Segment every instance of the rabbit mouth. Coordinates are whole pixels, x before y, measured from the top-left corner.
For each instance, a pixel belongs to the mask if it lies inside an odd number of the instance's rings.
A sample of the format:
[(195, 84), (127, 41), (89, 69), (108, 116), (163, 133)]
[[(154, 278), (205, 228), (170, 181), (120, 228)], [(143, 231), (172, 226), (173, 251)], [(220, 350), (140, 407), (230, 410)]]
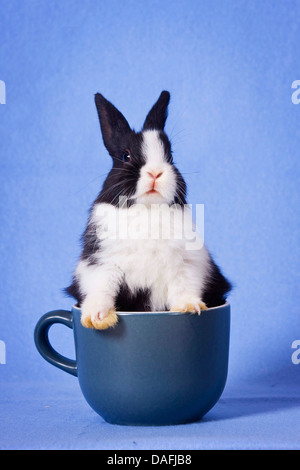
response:
[(148, 191), (144, 194), (160, 194), (159, 191), (156, 190), (156, 189), (152, 189)]

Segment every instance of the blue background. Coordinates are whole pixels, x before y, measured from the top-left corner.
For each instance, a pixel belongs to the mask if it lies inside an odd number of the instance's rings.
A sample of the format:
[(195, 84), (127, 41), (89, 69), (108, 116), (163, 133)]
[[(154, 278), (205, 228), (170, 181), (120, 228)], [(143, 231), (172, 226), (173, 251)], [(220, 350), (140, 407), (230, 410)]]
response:
[[(229, 377), (224, 396), (203, 422), (191, 426), (156, 430), (134, 430), (135, 442), (143, 448), (276, 447), (298, 447), (300, 366), (291, 362), (291, 343), (300, 337), (299, 302), (300, 106), (292, 103), (292, 82), (300, 78), (300, 2), (296, 0), (177, 0), (31, 1), (0, 0), (0, 79), (6, 83), (6, 105), (0, 105), (1, 302), (0, 339), (6, 343), (6, 364), (0, 364), (1, 424), (0, 448), (119, 448), (134, 448), (129, 428), (125, 431), (107, 425), (87, 407), (80, 394), (76, 379), (52, 367), (39, 356), (33, 344), (33, 329), (40, 316), (48, 310), (71, 307), (72, 300), (63, 295), (62, 290), (69, 282), (80, 252), (79, 238), (85, 226), (89, 208), (112, 164), (102, 142), (93, 95), (99, 91), (117, 106), (135, 129), (139, 130), (148, 111), (164, 88), (172, 93), (166, 130), (172, 140), (175, 159), (188, 184), (190, 204), (205, 204), (205, 240), (216, 261), (236, 286), (230, 297), (232, 319)], [(52, 344), (63, 354), (74, 356), (72, 333), (64, 327), (54, 326), (51, 331)], [(25, 422), (30, 430), (23, 434)], [(113, 445), (109, 433), (116, 437)]]

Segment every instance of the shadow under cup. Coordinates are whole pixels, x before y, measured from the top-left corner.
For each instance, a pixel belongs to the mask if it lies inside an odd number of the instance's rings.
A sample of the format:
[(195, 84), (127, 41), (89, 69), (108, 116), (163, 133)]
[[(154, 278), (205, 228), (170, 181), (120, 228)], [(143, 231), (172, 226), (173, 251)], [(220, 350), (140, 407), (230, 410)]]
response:
[[(86, 329), (80, 323), (81, 310), (74, 306), (71, 311), (59, 310), (45, 314), (38, 322), (35, 329), (35, 344), (41, 355), (50, 363), (78, 377), (79, 382), (83, 395), (90, 406), (109, 423), (128, 425), (173, 425), (197, 421), (213, 407), (222, 394), (227, 377), (229, 346), (230, 318), (230, 304), (203, 311), (200, 315), (175, 312), (129, 312), (118, 312), (119, 321), (116, 327), (105, 330)], [(48, 334), (49, 328), (55, 323), (62, 323), (73, 329), (75, 342), (76, 360), (67, 359), (54, 350), (49, 341)]]

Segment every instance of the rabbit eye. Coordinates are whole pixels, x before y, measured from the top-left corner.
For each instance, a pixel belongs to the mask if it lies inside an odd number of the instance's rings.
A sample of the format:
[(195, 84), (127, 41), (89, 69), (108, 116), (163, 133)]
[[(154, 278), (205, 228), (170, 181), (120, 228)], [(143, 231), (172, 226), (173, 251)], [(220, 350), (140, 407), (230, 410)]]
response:
[(126, 151), (122, 154), (122, 158), (123, 162), (127, 162), (130, 161), (131, 157), (129, 152), (127, 151)]

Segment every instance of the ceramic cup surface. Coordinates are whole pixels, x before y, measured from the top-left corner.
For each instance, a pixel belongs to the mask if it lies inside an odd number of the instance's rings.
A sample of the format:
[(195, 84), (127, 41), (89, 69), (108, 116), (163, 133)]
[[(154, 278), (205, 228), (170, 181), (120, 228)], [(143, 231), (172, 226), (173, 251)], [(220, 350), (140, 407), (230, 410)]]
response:
[[(97, 330), (83, 327), (80, 322), (81, 310), (74, 306), (71, 311), (59, 310), (47, 313), (38, 322), (35, 329), (35, 343), (39, 352), (48, 362), (77, 377), (83, 394), (89, 405), (108, 422), (115, 424), (132, 425), (171, 425), (197, 421), (212, 408), (221, 396), (226, 382), (228, 366), (230, 322), (230, 305), (226, 304), (222, 306), (202, 311), (201, 315), (175, 312), (118, 312), (119, 322), (115, 327), (105, 330)], [(53, 349), (48, 338), (49, 328), (56, 323), (61, 323), (73, 329), (76, 355), (76, 360), (66, 358)]]

